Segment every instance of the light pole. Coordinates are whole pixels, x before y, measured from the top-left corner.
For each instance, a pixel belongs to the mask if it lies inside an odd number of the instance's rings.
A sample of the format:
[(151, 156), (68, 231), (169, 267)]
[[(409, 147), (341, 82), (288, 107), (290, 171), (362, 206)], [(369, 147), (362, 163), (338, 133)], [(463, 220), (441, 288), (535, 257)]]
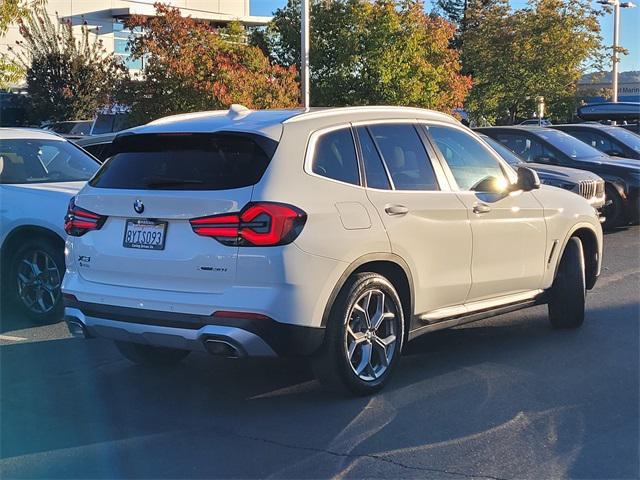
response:
[(612, 5), (614, 8), (614, 24), (613, 41), (612, 64), (612, 101), (617, 104), (618, 100), (618, 67), (619, 59), (618, 57), (619, 41), (620, 8), (633, 8), (637, 5), (630, 1), (626, 2), (621, 2), (618, 0), (599, 0), (598, 3), (605, 5)]
[(301, 94), (303, 106), (307, 110), (310, 106), (310, 79), (309, 56), (309, 28), (310, 6), (310, 0), (302, 0), (301, 19)]

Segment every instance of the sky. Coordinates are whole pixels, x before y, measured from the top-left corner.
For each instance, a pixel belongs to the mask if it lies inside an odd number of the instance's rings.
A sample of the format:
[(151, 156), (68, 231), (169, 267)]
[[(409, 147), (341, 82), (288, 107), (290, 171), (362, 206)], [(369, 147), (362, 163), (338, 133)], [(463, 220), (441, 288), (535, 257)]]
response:
[[(620, 45), (630, 51), (629, 54), (621, 58), (619, 71), (640, 70), (640, 5), (638, 7), (621, 9)], [(251, 10), (251, 15), (270, 15), (276, 9), (286, 4), (286, 0), (250, 0)], [(600, 19), (603, 37), (605, 45), (611, 45), (613, 42), (613, 14), (608, 14)], [(520, 8), (526, 4), (526, 0), (512, 0), (511, 3), (515, 8)], [(639, 0), (635, 0), (634, 3), (640, 4)], [(429, 3), (427, 0), (427, 7)]]

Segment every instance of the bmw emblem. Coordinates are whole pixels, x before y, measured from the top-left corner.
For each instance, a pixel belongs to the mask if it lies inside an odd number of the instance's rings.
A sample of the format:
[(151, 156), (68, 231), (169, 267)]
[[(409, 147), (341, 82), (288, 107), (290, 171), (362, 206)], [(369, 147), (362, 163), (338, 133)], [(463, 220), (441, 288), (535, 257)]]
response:
[(142, 214), (144, 211), (144, 205), (141, 200), (137, 199), (134, 203), (134, 209), (138, 214)]

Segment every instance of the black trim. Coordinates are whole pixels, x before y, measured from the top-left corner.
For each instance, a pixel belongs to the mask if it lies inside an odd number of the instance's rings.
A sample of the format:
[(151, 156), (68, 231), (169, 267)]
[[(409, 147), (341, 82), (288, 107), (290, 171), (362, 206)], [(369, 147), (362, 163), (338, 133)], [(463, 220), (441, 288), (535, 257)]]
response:
[(248, 331), (260, 337), (280, 356), (290, 356), (309, 355), (315, 352), (323, 342), (325, 329), (287, 324), (279, 322), (269, 318), (259, 319), (252, 319), (232, 318), (151, 310), (93, 303), (79, 301), (64, 297), (65, 307), (76, 308), (87, 316), (123, 322), (196, 330), (208, 325), (230, 326)]
[(366, 263), (384, 261), (395, 264), (402, 268), (408, 280), (410, 292), (410, 313), (405, 317), (409, 317), (414, 310), (414, 288), (413, 279), (409, 267), (403, 259), (395, 254), (387, 253), (375, 253), (363, 255), (350, 264), (340, 277), (330, 295), (324, 310), (320, 326), (325, 327), (327, 324), (330, 312), (334, 302), (347, 280), (355, 271)]
[(444, 329), (466, 324), (519, 310), (533, 306), (548, 303), (548, 292), (544, 291), (532, 299), (520, 302), (516, 302), (475, 311), (469, 313), (442, 318), (429, 323), (415, 315), (413, 324), (420, 324), (422, 325), (409, 331), (408, 339), (411, 340), (423, 334), (438, 330)]

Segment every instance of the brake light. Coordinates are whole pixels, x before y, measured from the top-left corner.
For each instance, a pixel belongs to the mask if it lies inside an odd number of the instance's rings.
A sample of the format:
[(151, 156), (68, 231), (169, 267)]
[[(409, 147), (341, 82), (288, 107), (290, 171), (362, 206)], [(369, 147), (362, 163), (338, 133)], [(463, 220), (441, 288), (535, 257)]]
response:
[(82, 236), (88, 231), (100, 229), (108, 217), (99, 215), (82, 208), (75, 205), (75, 197), (72, 197), (69, 203), (68, 210), (64, 220), (64, 228), (67, 234), (73, 236)]
[(301, 210), (290, 205), (271, 202), (248, 203), (241, 212), (213, 215), (190, 220), (193, 231), (198, 235), (211, 237), (226, 245), (233, 246), (275, 246), (291, 243), (300, 233), (306, 221), (306, 214)]

